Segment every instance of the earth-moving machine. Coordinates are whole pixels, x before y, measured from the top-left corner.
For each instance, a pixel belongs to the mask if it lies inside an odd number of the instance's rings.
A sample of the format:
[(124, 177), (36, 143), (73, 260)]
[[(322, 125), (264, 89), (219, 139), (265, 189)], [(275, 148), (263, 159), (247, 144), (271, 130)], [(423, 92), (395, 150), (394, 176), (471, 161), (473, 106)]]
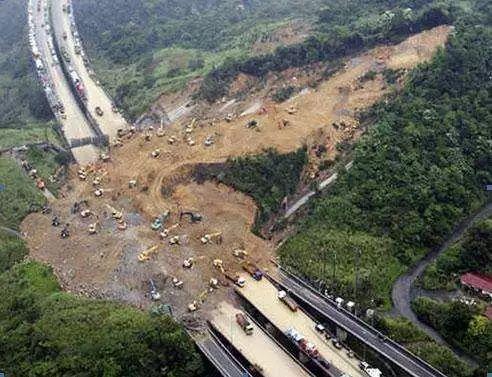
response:
[(170, 215), (170, 211), (168, 210), (161, 215), (155, 218), (151, 224), (151, 228), (156, 231), (161, 229), (163, 225), (164, 222), (168, 219)]
[(249, 255), (248, 254), (246, 250), (242, 249), (234, 249), (232, 253), (233, 253), (234, 256), (242, 259)]
[(206, 234), (204, 236), (200, 238), (202, 244), (205, 244), (213, 242), (217, 244), (221, 244), (223, 239), (222, 238), (222, 232), (218, 232), (214, 233)]
[(161, 297), (160, 293), (158, 292), (154, 282), (151, 278), (149, 281), (150, 291), (150, 296), (153, 302), (154, 301), (158, 301)]
[(263, 275), (263, 272), (254, 264), (250, 262), (247, 262), (242, 265), (243, 269), (250, 274), (253, 278), (254, 279), (258, 281), (262, 279)]
[(236, 321), (238, 324), (243, 330), (247, 335), (252, 335), (254, 329), (252, 325), (248, 319), (247, 318), (245, 314), (241, 313), (238, 313), (234, 316), (236, 317)]
[(244, 287), (246, 283), (246, 280), (238, 274), (233, 275), (227, 272), (224, 272), (224, 276), (228, 279), (230, 280), (239, 287)]
[(70, 237), (70, 232), (68, 228), (68, 226), (70, 225), (66, 224), (61, 231), (60, 236), (63, 239)]
[(143, 262), (149, 260), (150, 260), (151, 255), (156, 254), (158, 250), (158, 246), (156, 245), (153, 246), (141, 252), (137, 257), (138, 261)]
[(181, 221), (184, 216), (188, 216), (191, 223), (194, 223), (202, 221), (203, 217), (201, 214), (195, 212), (187, 211), (182, 211), (180, 212), (179, 221)]

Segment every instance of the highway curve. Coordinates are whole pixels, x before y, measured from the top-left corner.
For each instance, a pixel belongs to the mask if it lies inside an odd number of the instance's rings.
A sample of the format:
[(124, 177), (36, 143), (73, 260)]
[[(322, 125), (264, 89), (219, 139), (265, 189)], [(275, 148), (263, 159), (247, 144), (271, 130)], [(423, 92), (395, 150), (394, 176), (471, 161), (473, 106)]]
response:
[[(492, 215), (492, 203), (488, 203), (477, 212), (461, 222), (450, 236), (440, 247), (435, 249), (404, 274), (398, 278), (393, 287), (392, 294), (392, 299), (394, 307), (393, 313), (404, 317), (408, 319), (439, 343), (444, 344), (449, 346), (446, 342), (435, 330), (418, 320), (411, 308), (411, 301), (417, 295), (414, 291), (414, 283), (422, 274), (428, 265), (432, 262), (451, 245), (459, 239), (460, 239), (466, 230), (477, 221)], [(467, 358), (466, 359), (469, 363), (471, 360)], [(462, 354), (460, 358), (464, 358)]]

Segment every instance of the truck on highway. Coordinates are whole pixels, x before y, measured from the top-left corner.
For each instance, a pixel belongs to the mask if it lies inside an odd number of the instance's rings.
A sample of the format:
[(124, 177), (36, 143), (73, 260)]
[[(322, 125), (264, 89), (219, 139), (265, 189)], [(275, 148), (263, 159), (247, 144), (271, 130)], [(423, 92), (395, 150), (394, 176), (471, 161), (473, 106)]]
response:
[(252, 335), (254, 329), (252, 325), (247, 318), (243, 313), (237, 313), (235, 317), (236, 317), (236, 321), (243, 330), (247, 335)]
[(296, 312), (298, 309), (298, 305), (295, 301), (294, 299), (293, 299), (289, 296), (286, 294), (288, 293), (283, 290), (280, 290), (278, 293), (278, 297), (282, 302), (288, 306), (291, 311)]
[(247, 263), (243, 264), (243, 269), (251, 275), (255, 280), (259, 281), (261, 280), (263, 276), (263, 272), (254, 264), (250, 262), (245, 262)]

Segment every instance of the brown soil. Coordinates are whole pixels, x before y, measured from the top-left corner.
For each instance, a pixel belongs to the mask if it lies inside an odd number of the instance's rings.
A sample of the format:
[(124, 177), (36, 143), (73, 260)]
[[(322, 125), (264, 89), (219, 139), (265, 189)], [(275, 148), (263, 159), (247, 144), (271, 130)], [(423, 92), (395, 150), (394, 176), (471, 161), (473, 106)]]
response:
[[(334, 146), (341, 140), (355, 140), (360, 134), (355, 113), (372, 105), (388, 92), (382, 75), (361, 84), (359, 78), (370, 70), (380, 71), (390, 64), (392, 68), (410, 68), (418, 63), (429, 59), (436, 48), (443, 45), (450, 31), (450, 27), (439, 27), (415, 36), (397, 46), (376, 48), (348, 61), (345, 68), (317, 87), (282, 104), (276, 104), (258, 95), (249, 102), (233, 104), (234, 112), (239, 114), (258, 100), (267, 113), (245, 115), (230, 122), (213, 120), (223, 102), (199, 111), (209, 116), (200, 118), (190, 137), (197, 143), (190, 147), (185, 141), (184, 127), (191, 120), (168, 127), (165, 136), (160, 138), (155, 135), (147, 143), (140, 133), (111, 152), (112, 162), (100, 164), (86, 181), (79, 181), (74, 170), (61, 198), (53, 204), (54, 213), (65, 223), (70, 223), (71, 237), (62, 241), (59, 228), (51, 227), (51, 219), (45, 215), (35, 214), (27, 216), (21, 228), (26, 234), (32, 257), (50, 264), (66, 289), (99, 297), (112, 298), (143, 307), (149, 305), (148, 278), (154, 278), (162, 295), (162, 302), (171, 303), (178, 317), (186, 312), (186, 305), (208, 289), (208, 280), (219, 273), (211, 264), (217, 258), (224, 260), (224, 267), (231, 272), (240, 271), (240, 261), (232, 255), (233, 248), (244, 248), (249, 252), (251, 260), (264, 267), (274, 254), (274, 245), (253, 235), (250, 230), (257, 209), (250, 198), (225, 186), (209, 182), (200, 185), (192, 181), (190, 172), (197, 163), (223, 162), (229, 157), (261, 152), (264, 148), (273, 147), (282, 152), (293, 151), (307, 141), (326, 144), (326, 158), (333, 158), (337, 152)], [(169, 237), (163, 240), (150, 227), (151, 219), (169, 208), (172, 215), (164, 227), (179, 223), (179, 210), (195, 210), (204, 216), (202, 223), (190, 224), (186, 218), (170, 234), (181, 236), (181, 245), (169, 246)], [(87, 198), (94, 217), (87, 220), (69, 212), (73, 202)], [(231, 291), (221, 288), (209, 294), (202, 312), (208, 312), (215, 304), (229, 295)], [(117, 230), (107, 205), (123, 210), (128, 229), (124, 231)], [(148, 262), (137, 262), (137, 253), (153, 245), (159, 245), (158, 253)], [(205, 234), (221, 231), (224, 243), (203, 245), (198, 239)], [(102, 177), (103, 198), (96, 198), (93, 193), (92, 179), (96, 176)], [(97, 235), (89, 235), (86, 228), (97, 219), (100, 227)], [(195, 258), (195, 266), (188, 271), (182, 267), (183, 260), (189, 257)], [(170, 277), (177, 277), (185, 282), (182, 289), (173, 288)], [(248, 129), (245, 124), (255, 118), (260, 125), (258, 130)], [(213, 136), (216, 142), (207, 148), (203, 143), (207, 136)], [(156, 160), (149, 155), (157, 147), (162, 154)], [(138, 186), (130, 190), (127, 182), (137, 178)], [(280, 130), (278, 125), (284, 118), (290, 124)], [(288, 114), (286, 110), (292, 105), (298, 110), (295, 114)], [(166, 140), (175, 135), (178, 140), (171, 146)]]

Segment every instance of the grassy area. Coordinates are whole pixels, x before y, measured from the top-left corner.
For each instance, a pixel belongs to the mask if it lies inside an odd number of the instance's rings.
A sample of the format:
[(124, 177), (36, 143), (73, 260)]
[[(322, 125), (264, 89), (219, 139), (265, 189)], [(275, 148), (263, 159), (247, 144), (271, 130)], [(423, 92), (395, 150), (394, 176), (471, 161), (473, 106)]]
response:
[(35, 125), (23, 128), (0, 128), (0, 149), (7, 148), (14, 146), (19, 146), (32, 143), (46, 142), (54, 144), (60, 144), (60, 139), (49, 123), (40, 125)]
[(377, 327), (391, 338), (398, 342), (423, 359), (440, 370), (448, 376), (459, 377), (471, 377), (473, 373), (472, 369), (465, 363), (457, 358), (448, 348), (438, 344), (407, 319), (399, 317), (383, 317), (378, 319)]
[[(375, 305), (387, 310), (391, 307), (390, 296), (393, 282), (406, 268), (394, 255), (394, 241), (389, 238), (381, 237), (374, 237), (362, 232), (354, 232), (331, 229), (320, 223), (311, 227), (298, 235), (287, 240), (281, 251), (282, 262), (298, 271), (313, 281), (322, 280), (330, 291), (335, 292), (345, 298), (354, 300), (360, 304), (367, 306)], [(355, 292), (355, 274), (357, 268), (358, 273), (357, 292)]]
[(30, 211), (32, 205), (39, 207), (43, 204), (45, 200), (43, 196), (33, 183), (21, 170), (18, 164), (14, 161), (8, 158), (0, 158), (0, 184), (3, 185), (3, 189), (0, 193), (0, 225), (16, 229), (22, 220)]

